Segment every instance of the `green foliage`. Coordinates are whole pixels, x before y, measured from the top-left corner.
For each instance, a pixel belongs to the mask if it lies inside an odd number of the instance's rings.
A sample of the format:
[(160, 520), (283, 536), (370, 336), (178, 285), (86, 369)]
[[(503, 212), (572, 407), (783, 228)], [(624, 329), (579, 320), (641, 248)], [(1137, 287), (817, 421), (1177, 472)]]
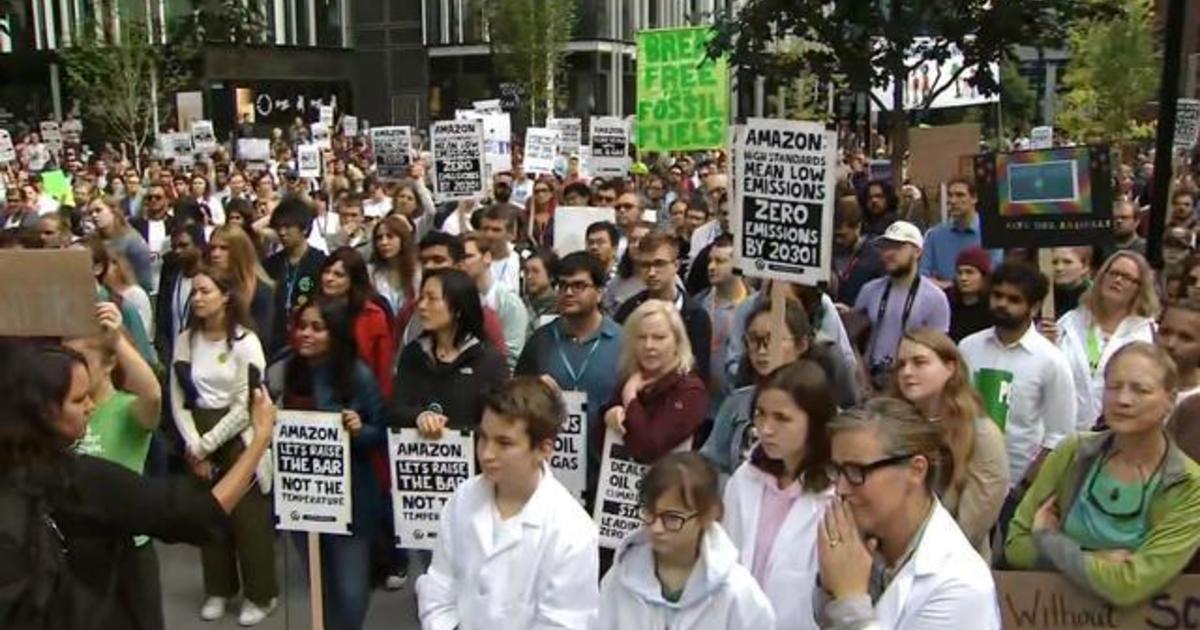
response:
[(1143, 109), (1154, 97), (1159, 85), (1161, 57), (1154, 29), (1152, 0), (1121, 0), (1122, 14), (1110, 20), (1091, 19), (1079, 22), (1070, 32), (1071, 61), (1064, 76), (1065, 92), (1057, 119), (1058, 124), (1076, 139), (1102, 138), (1118, 145), (1147, 135), (1152, 128), (1141, 114)]
[(1014, 130), (1019, 134), (1026, 134), (1037, 119), (1037, 95), (1027, 79), (1019, 74), (1017, 64), (1011, 61), (1006, 61), (1000, 65), (1000, 100), (1004, 126), (1008, 129)]
[(553, 114), (564, 87), (564, 63), (577, 11), (577, 0), (490, 0), (486, 6), (489, 35), (497, 69), (501, 77), (518, 85), (524, 95), (522, 106), (529, 108), (530, 123), (536, 124), (540, 114), (542, 119)]

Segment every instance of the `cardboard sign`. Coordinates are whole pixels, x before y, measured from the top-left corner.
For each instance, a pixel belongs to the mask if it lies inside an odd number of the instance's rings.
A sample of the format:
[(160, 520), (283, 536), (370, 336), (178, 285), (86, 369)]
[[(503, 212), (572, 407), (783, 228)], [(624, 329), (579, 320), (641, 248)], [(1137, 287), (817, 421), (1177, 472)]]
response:
[(1174, 140), (1174, 147), (1176, 151), (1189, 151), (1195, 147), (1200, 130), (1200, 100), (1180, 98), (1177, 102), (1177, 113)]
[(271, 153), (269, 140), (262, 138), (240, 138), (237, 142), (237, 152), (238, 159), (248, 162), (254, 162), (264, 164), (270, 160)]
[(560, 149), (564, 154), (570, 155), (579, 154), (582, 141), (582, 120), (577, 118), (549, 118), (546, 124), (547, 128), (556, 129), (561, 132)]
[(8, 163), (17, 161), (17, 155), (10, 135), (7, 130), (0, 129), (0, 163)]
[(959, 174), (958, 161), (961, 156), (979, 154), (980, 127), (978, 123), (923, 128), (910, 129), (910, 142), (909, 177), (914, 185), (921, 187), (936, 188)]
[(88, 251), (71, 249), (67, 250), (0, 250), (0, 336), (27, 337), (59, 337), (90, 336), (98, 332), (95, 316), (96, 286), (92, 271), (91, 255)]
[(436, 121), (431, 129), (431, 143), (433, 155), (433, 174), (435, 185), (434, 195), (438, 201), (448, 201), (469, 199), (482, 193), (485, 187), (482, 120), (469, 121)]
[(276, 529), (346, 535), (351, 534), (352, 514), (352, 485), (350, 462), (350, 436), (343, 426), (341, 414), (294, 411), (280, 409), (275, 427), (272, 448), (275, 476), (273, 485)]
[(707, 46), (713, 32), (709, 26), (699, 27), (638, 31), (637, 36), (637, 146), (642, 151), (702, 150), (724, 146), (730, 111), (729, 71), (726, 58), (708, 59)]
[(76, 119), (65, 120), (61, 125), (61, 131), (64, 143), (76, 145), (80, 144), (82, 140), (83, 125), (81, 120)]
[(459, 485), (474, 476), (474, 436), (468, 431), (457, 432), (446, 430), (440, 440), (423, 439), (415, 429), (393, 429), (389, 431), (388, 444), (393, 481), (392, 492), (396, 546), (402, 548), (431, 550), (435, 546), (442, 509)]
[(736, 264), (746, 275), (778, 279), (813, 286), (829, 278), (832, 256), (833, 211), (835, 192), (835, 169), (838, 162), (836, 133), (825, 129), (824, 124), (768, 119), (748, 119), (739, 141), (736, 181), (738, 203), (732, 208), (731, 224), (734, 234)]
[(593, 176), (607, 178), (622, 178), (626, 176), (630, 166), (628, 129), (623, 119), (614, 117), (592, 117), (591, 122), (590, 152), (589, 169)]
[(324, 125), (327, 130), (333, 128), (335, 115), (334, 109), (334, 105), (321, 105), (318, 109), (319, 116), (318, 119), (318, 123)]
[(560, 130), (545, 128), (531, 128), (526, 129), (524, 156), (524, 169), (530, 173), (553, 173), (557, 159), (561, 135)]
[(1053, 140), (1054, 132), (1053, 127), (1047, 126), (1039, 126), (1031, 129), (1030, 136), (1029, 149), (1035, 150), (1042, 149), (1048, 149), (1053, 147)]
[(332, 145), (331, 143), (332, 139), (330, 130), (331, 126), (322, 122), (314, 123), (310, 126), (312, 142), (320, 148), (326, 150), (331, 149)]
[(1117, 608), (1077, 588), (1057, 572), (994, 571), (994, 575), (1004, 629), (1030, 628), (1108, 629), (1125, 630), (1192, 628), (1200, 624), (1200, 575), (1180, 575), (1161, 592), (1139, 606), (1131, 608)]
[(594, 207), (560, 206), (555, 209), (554, 220), (553, 248), (556, 254), (561, 258), (571, 253), (586, 250), (586, 230), (592, 224), (598, 222), (615, 222), (615, 210), (610, 207)]
[(212, 122), (209, 120), (196, 120), (191, 123), (191, 134), (195, 152), (204, 155), (212, 155), (218, 148), (217, 142)]
[(316, 144), (306, 144), (297, 146), (297, 165), (298, 173), (301, 178), (319, 178), (321, 174), (321, 150)]
[(369, 132), (374, 151), (377, 174), (381, 177), (388, 178), (399, 178), (405, 176), (411, 161), (411, 151), (412, 129), (406, 126), (388, 126), (372, 128)]
[(54, 153), (61, 153), (63, 146), (63, 140), (60, 126), (57, 121), (42, 121), (40, 125), (41, 139), (50, 149)]
[(974, 159), (983, 248), (1083, 246), (1103, 246), (1112, 240), (1111, 226), (1112, 194), (1110, 159), (1107, 146), (1078, 146), (1043, 150), (979, 155)]
[(359, 133), (359, 122), (357, 117), (349, 115), (344, 115), (342, 119), (342, 126), (343, 134), (347, 137), (357, 137)]
[(566, 418), (555, 440), (555, 446), (550, 465), (557, 480), (565, 486), (568, 491), (582, 502), (586, 484), (587, 422), (587, 392), (577, 391), (563, 391), (562, 395), (566, 408)]
[[(605, 435), (599, 481), (593, 513), (593, 517), (599, 529), (599, 547), (617, 549), (626, 536), (641, 527), (639, 496), (640, 483), (652, 466), (636, 462), (626, 449), (622, 438), (609, 429)], [(674, 448), (674, 452), (690, 450), (691, 439)]]

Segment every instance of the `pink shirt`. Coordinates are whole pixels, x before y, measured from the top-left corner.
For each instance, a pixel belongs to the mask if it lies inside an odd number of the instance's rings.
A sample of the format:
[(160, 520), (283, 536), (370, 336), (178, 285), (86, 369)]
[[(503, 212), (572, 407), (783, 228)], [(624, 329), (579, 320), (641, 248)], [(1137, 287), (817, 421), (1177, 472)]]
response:
[(759, 584), (764, 584), (771, 550), (782, 526), (795, 502), (803, 493), (803, 486), (796, 480), (784, 489), (779, 488), (776, 478), (755, 468), (754, 471), (763, 483), (763, 490), (758, 517), (752, 568), (752, 575)]

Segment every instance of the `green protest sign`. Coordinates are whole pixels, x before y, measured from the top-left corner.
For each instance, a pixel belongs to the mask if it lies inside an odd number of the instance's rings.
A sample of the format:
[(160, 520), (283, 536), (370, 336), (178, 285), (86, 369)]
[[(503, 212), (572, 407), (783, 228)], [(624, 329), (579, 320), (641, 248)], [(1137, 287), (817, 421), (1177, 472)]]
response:
[(726, 59), (706, 60), (706, 47), (712, 33), (709, 27), (641, 31), (637, 35), (638, 98), (637, 107), (637, 145), (642, 151), (699, 150), (724, 147), (729, 118), (730, 104), (729, 72)]
[(41, 173), (42, 186), (47, 195), (62, 203), (66, 203), (70, 205), (74, 204), (71, 184), (63, 171), (59, 170), (54, 170)]

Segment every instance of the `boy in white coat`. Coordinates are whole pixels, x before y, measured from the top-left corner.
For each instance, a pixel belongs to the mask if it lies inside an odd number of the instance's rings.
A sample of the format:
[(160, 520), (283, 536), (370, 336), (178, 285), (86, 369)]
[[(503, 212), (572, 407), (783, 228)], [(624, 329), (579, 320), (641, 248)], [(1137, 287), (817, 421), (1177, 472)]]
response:
[(518, 377), (486, 396), (477, 449), (482, 474), (461, 485), (442, 511), (437, 543), (429, 570), (415, 582), (422, 630), (498, 630), (505, 627), (538, 630), (591, 630), (596, 626), (598, 599), (598, 530), (576, 499), (552, 476), (548, 463), (566, 409), (558, 393), (535, 377)]

